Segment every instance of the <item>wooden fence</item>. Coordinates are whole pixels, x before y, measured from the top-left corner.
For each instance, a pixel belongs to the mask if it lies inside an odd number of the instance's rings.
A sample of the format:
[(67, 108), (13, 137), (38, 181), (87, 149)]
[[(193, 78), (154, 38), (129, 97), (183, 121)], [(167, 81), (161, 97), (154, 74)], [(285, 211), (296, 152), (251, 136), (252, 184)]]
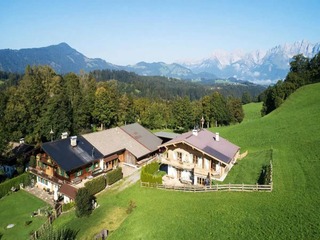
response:
[(161, 189), (177, 191), (192, 192), (204, 192), (225, 191), (240, 191), (244, 192), (261, 191), (271, 192), (273, 189), (273, 184), (263, 185), (255, 184), (251, 185), (247, 184), (217, 184), (209, 186), (186, 185), (182, 186), (176, 186), (160, 184), (155, 183), (141, 182), (141, 187), (151, 187)]
[(62, 211), (62, 205), (61, 205), (56, 209), (54, 210), (54, 214), (49, 215), (47, 220), (38, 230), (33, 233), (30, 238), (33, 239), (37, 239), (45, 232), (46, 232), (55, 219), (61, 215)]

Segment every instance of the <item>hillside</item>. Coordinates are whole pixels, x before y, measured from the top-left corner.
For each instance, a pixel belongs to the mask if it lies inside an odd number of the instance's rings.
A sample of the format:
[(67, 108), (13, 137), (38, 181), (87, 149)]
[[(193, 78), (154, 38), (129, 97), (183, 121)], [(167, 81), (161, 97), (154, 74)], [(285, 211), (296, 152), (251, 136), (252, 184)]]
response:
[[(57, 219), (56, 226), (67, 226), (80, 231), (78, 235), (80, 239), (90, 239), (92, 235), (104, 228), (110, 229), (111, 233), (108, 239), (320, 239), (320, 223), (318, 206), (320, 202), (320, 157), (320, 127), (318, 123), (320, 116), (320, 112), (318, 107), (320, 84), (304, 86), (290, 96), (282, 106), (270, 114), (262, 118), (253, 113), (254, 109), (259, 110), (258, 105), (251, 105), (245, 109), (250, 111), (247, 117), (252, 116), (252, 119), (247, 119), (240, 124), (228, 128), (214, 129), (219, 131), (222, 136), (241, 146), (242, 151), (249, 150), (249, 156), (259, 156), (259, 153), (273, 149), (273, 171), (274, 191), (270, 193), (217, 192), (211, 193), (185, 193), (165, 191), (154, 189), (142, 188), (137, 184), (120, 193), (108, 191), (99, 195), (98, 200), (100, 208), (89, 217), (83, 226), (83, 219), (75, 219), (72, 212)], [(251, 157), (244, 159), (230, 171), (230, 175), (234, 174), (239, 167), (245, 167), (256, 159)], [(131, 199), (137, 206), (129, 216), (124, 213)]]
[(78, 73), (82, 70), (87, 71), (91, 71), (97, 69), (116, 69), (115, 65), (108, 63), (104, 60), (97, 58), (92, 59), (85, 56), (79, 52), (72, 48), (66, 43), (62, 43), (46, 47), (38, 48), (33, 48), (16, 50), (6, 49), (0, 50), (0, 71), (23, 73), (27, 65), (33, 66), (34, 65), (47, 65), (51, 67), (58, 73), (64, 73), (73, 72)]

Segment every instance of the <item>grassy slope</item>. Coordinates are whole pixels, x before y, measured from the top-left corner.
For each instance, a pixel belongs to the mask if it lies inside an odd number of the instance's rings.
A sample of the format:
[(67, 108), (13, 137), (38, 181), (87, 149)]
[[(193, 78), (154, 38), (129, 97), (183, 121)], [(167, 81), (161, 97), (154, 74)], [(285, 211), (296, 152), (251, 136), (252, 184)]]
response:
[[(91, 238), (93, 229), (91, 225), (95, 222), (100, 228), (97, 232), (103, 228), (110, 228), (109, 220), (112, 212), (117, 208), (125, 208), (131, 199), (136, 202), (137, 208), (129, 215), (124, 220), (120, 227), (110, 235), (110, 239), (263, 239), (320, 239), (320, 220), (318, 206), (320, 202), (320, 159), (320, 127), (318, 123), (320, 118), (319, 100), (320, 84), (302, 87), (295, 93), (278, 109), (267, 116), (260, 118), (254, 112), (255, 105), (246, 106), (247, 110), (252, 110), (253, 119), (245, 121), (238, 125), (218, 129), (221, 135), (242, 147), (242, 150), (249, 150), (249, 156), (231, 170), (230, 175), (237, 173), (237, 168), (250, 168), (251, 162), (261, 158), (265, 159), (263, 153), (273, 148), (274, 184), (274, 191), (270, 193), (251, 193), (229, 192), (205, 193), (181, 193), (144, 188), (135, 185), (120, 193), (103, 193), (97, 198), (101, 205), (99, 211), (89, 218), (84, 220), (89, 225), (75, 226), (81, 221), (69, 219), (62, 223), (80, 230), (79, 239)], [(101, 217), (105, 213), (105, 218)]]
[[(0, 200), (0, 231), (3, 235), (1, 239), (28, 239), (29, 233), (33, 232), (39, 229), (41, 225), (45, 222), (46, 217), (37, 217), (31, 218), (31, 212), (39, 210), (37, 209), (47, 205), (46, 203), (32, 195), (22, 190), (5, 197)], [(9, 224), (16, 224), (13, 228), (9, 229), (5, 228)], [(32, 221), (31, 225), (25, 226), (25, 221)]]

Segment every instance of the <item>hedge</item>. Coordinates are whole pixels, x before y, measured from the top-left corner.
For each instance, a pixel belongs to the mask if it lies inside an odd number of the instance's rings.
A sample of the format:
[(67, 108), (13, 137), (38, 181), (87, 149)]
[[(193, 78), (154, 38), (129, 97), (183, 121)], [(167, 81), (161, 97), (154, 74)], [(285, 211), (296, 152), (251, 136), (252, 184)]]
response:
[(140, 179), (141, 177), (141, 182), (145, 182), (162, 184), (162, 174), (158, 174), (159, 168), (160, 168), (160, 164), (156, 162), (153, 162), (143, 167), (142, 169)]
[(85, 186), (89, 191), (91, 195), (94, 195), (99, 192), (106, 188), (106, 180), (104, 176), (102, 176), (97, 178), (96, 178), (90, 181), (85, 183)]
[(107, 185), (111, 185), (119, 180), (123, 178), (122, 168), (120, 167), (106, 174), (106, 181)]
[(73, 201), (62, 205), (62, 211), (65, 212), (71, 209), (75, 206), (75, 202)]
[(18, 176), (4, 182), (0, 184), (0, 198), (4, 197), (4, 196), (10, 192), (12, 187), (18, 189), (20, 189), (20, 183), (23, 183), (24, 186), (27, 186), (31, 184), (32, 175), (26, 172)]

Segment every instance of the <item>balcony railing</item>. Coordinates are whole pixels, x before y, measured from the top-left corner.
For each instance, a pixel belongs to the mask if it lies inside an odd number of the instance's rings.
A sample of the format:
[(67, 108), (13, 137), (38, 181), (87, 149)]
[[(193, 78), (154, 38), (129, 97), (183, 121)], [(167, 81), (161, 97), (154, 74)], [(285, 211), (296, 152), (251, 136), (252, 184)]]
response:
[(166, 164), (173, 166), (177, 168), (189, 170), (192, 170), (194, 168), (194, 164), (193, 163), (189, 163), (177, 160), (171, 160), (163, 157), (162, 159), (161, 157), (161, 163)]

